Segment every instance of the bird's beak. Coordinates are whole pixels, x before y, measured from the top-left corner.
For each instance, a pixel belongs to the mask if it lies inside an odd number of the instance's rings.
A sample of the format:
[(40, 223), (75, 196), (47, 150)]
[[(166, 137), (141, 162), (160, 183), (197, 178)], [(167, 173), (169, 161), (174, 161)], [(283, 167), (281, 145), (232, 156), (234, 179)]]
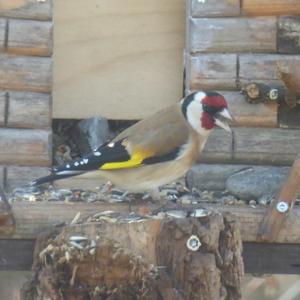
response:
[(214, 118), (215, 120), (215, 124), (221, 128), (229, 132), (231, 132), (231, 129), (228, 123), (228, 122), (233, 120), (233, 119), (228, 110), (226, 108), (219, 112), (218, 112)]

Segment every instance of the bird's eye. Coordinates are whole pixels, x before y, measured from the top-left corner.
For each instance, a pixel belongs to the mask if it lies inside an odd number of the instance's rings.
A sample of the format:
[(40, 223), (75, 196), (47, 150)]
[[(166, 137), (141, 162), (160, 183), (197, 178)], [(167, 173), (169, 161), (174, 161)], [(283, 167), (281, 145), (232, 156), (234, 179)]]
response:
[(208, 104), (203, 104), (202, 107), (203, 107), (203, 111), (207, 112), (208, 113), (213, 116), (214, 115), (221, 109), (212, 106), (206, 105)]

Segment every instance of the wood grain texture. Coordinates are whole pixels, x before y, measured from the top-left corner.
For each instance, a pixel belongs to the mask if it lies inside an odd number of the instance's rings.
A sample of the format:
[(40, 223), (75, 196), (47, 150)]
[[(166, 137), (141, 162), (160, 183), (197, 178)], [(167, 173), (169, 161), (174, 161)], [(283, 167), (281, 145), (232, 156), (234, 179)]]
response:
[(275, 17), (259, 17), (257, 18), (212, 18), (190, 19), (190, 50), (192, 53), (203, 52), (247, 52), (251, 51), (258, 52), (276, 52), (276, 28), (277, 26)]
[(18, 129), (14, 129), (2, 128), (0, 131), (0, 164), (12, 165), (43, 166), (50, 166), (51, 162), (51, 135), (50, 131), (44, 130)]
[(201, 156), (201, 161), (210, 163), (227, 162), (257, 164), (286, 165), (291, 165), (293, 162), (300, 148), (300, 130), (292, 130), (272, 128), (234, 128), (234, 144), (232, 141), (230, 134), (226, 133), (222, 130), (215, 130), (209, 138), (207, 143)]
[[(93, 203), (73, 203), (51, 202), (34, 202), (23, 201), (11, 203), (16, 222), (16, 231), (10, 236), (1, 235), (1, 238), (31, 239), (36, 237), (39, 233), (65, 221), (70, 222), (79, 211), (82, 218), (93, 215), (97, 212), (110, 210), (122, 212), (128, 212), (128, 204), (111, 204), (103, 202)], [(239, 221), (240, 225), (241, 235), (244, 242), (253, 242), (257, 241), (257, 234), (260, 223), (267, 208), (252, 208), (248, 206), (229, 206), (201, 204), (201, 208), (206, 207), (210, 209), (215, 209), (223, 213), (230, 213), (235, 220)], [(300, 243), (300, 209), (296, 206), (288, 218), (277, 238), (275, 243)], [(132, 205), (132, 210), (137, 211), (139, 207), (146, 205), (143, 202), (142, 204)]]
[(11, 19), (9, 22), (8, 47), (7, 51), (10, 53), (25, 55), (42, 56), (51, 56), (52, 52), (52, 23), (50, 22), (40, 21), (22, 20)]
[(9, 270), (20, 271), (30, 270), (33, 262), (33, 255), (35, 240), (0, 240), (0, 270), (5, 271)]
[(187, 71), (187, 87), (192, 90), (203, 89), (234, 89), (236, 86), (237, 64), (237, 54), (201, 54), (196, 56), (190, 56)]
[(211, 16), (209, 17), (222, 16), (220, 17), (229, 16), (238, 16), (240, 13), (240, 1), (238, 0), (213, 0), (202, 2), (201, 2), (197, 0), (190, 0), (191, 4), (190, 5), (191, 10), (190, 15), (193, 17), (206, 17)]
[(1, 188), (4, 189), (4, 171), (5, 173), (4, 169), (5, 167), (4, 166), (0, 166), (0, 190)]
[[(294, 162), (291, 168), (290, 172), (288, 176), (275, 199), (271, 203), (265, 216), (264, 217), (259, 229), (258, 236), (259, 240), (267, 242), (273, 242), (277, 237), (285, 221), (292, 209), (295, 203), (295, 201), (300, 190), (300, 153), (297, 158)], [(277, 205), (282, 202), (286, 204), (288, 209), (284, 213), (277, 210)]]
[(0, 19), (0, 50), (2, 50), (2, 52), (5, 48), (5, 35), (7, 23), (5, 19), (1, 18)]
[(12, 192), (15, 188), (24, 186), (31, 182), (31, 181), (40, 177), (45, 176), (49, 174), (49, 168), (39, 167), (28, 167), (12, 166), (8, 166), (7, 168), (6, 183), (5, 190), (8, 192)]
[(0, 0), (0, 16), (15, 18), (29, 19), (44, 20), (52, 20), (52, 0), (41, 1), (33, 0)]
[(243, 0), (242, 3), (242, 14), (247, 15), (255, 16), (264, 15), (298, 15), (300, 12), (300, 2), (297, 0), (275, 0), (271, 1), (267, 0)]
[(280, 55), (274, 54), (270, 55), (258, 54), (241, 54), (239, 57), (239, 66), (240, 64), (239, 77), (242, 79), (246, 79), (253, 80), (257, 79), (262, 80), (274, 80), (279, 79), (278, 66), (284, 65), (286, 69), (292, 71), (300, 68), (300, 55)]
[(6, 108), (6, 93), (4, 92), (0, 92), (0, 127), (6, 126), (5, 125), (5, 118), (6, 110), (5, 112)]
[(185, 0), (152, 1), (140, 0), (124, 0), (108, 1), (88, 0), (84, 1), (60, 0), (55, 2), (54, 21), (54, 77), (53, 96), (54, 102), (53, 112), (55, 118), (85, 118), (97, 115), (114, 119), (139, 119), (149, 115), (165, 106), (179, 101), (182, 96), (183, 76), (183, 57), (185, 25)]
[(7, 122), (7, 127), (26, 128), (51, 128), (51, 96), (48, 94), (37, 93), (23, 92), (9, 92), (9, 100)]
[(228, 102), (230, 112), (234, 117), (235, 121), (233, 125), (235, 126), (248, 127), (277, 127), (277, 117), (278, 105), (275, 103), (265, 103), (251, 104), (246, 101), (244, 96), (240, 92), (220, 91), (221, 94), (225, 97)]
[[(300, 16), (295, 16), (293, 17), (279, 17), (278, 21), (278, 25), (277, 42), (278, 52), (283, 53), (295, 54), (299, 54), (300, 52)], [(300, 12), (300, 2), (299, 4), (299, 14)]]
[(19, 90), (38, 92), (50, 92), (52, 84), (52, 73), (51, 58), (45, 57), (39, 57), (17, 56), (4, 54), (0, 54), (0, 88), (4, 89)]

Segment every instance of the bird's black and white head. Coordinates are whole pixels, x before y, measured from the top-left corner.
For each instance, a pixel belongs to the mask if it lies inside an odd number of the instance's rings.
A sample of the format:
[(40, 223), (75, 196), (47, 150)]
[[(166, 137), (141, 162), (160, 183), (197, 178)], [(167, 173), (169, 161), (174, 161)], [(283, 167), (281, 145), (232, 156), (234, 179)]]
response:
[(201, 134), (206, 135), (216, 126), (223, 128), (227, 131), (231, 132), (228, 122), (232, 120), (231, 114), (229, 114), (227, 101), (225, 99), (222, 95), (216, 92), (212, 91), (199, 91), (190, 94), (182, 100), (181, 105), (182, 111), (186, 119), (192, 127), (196, 131)]

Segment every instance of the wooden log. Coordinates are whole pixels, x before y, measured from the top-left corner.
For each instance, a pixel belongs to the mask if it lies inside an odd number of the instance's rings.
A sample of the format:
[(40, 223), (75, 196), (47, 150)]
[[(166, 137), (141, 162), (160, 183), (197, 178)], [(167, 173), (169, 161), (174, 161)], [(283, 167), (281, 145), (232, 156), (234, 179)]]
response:
[(277, 80), (281, 79), (278, 71), (278, 67), (282, 64), (286, 65), (286, 71), (292, 72), (296, 72), (295, 70), (300, 68), (300, 55), (278, 55), (274, 54), (270, 55), (258, 54), (241, 54), (239, 57), (239, 63), (240, 67), (239, 72), (239, 76), (241, 80), (253, 80), (251, 81), (260, 80)]
[(33, 253), (35, 242), (35, 240), (0, 240), (0, 271), (7, 271), (11, 270), (16, 271), (27, 271), (31, 270), (32, 265), (33, 261)]
[[(299, 54), (300, 52), (300, 19), (299, 15), (294, 17), (279, 17), (278, 22), (277, 42), (278, 52), (282, 53), (295, 54)], [(299, 14), (300, 12), (300, 4), (298, 4), (299, 6)]]
[(8, 47), (7, 52), (15, 54), (27, 55), (40, 56), (51, 56), (52, 52), (52, 23), (50, 22), (41, 21), (21, 20), (13, 19), (9, 20)]
[(6, 183), (5, 188), (6, 192), (10, 192), (14, 190), (15, 188), (19, 188), (28, 184), (34, 179), (44, 176), (45, 176), (49, 174), (49, 170), (48, 168), (38, 167), (29, 167), (11, 166), (7, 166), (6, 169)]
[(236, 87), (237, 71), (237, 54), (202, 54), (195, 56), (190, 56), (187, 69), (187, 79), (188, 81), (186, 85), (190, 90), (205, 89), (233, 89)]
[(240, 13), (240, 1), (238, 0), (218, 0), (206, 1), (190, 0), (190, 15), (193, 17), (213, 17), (238, 16)]
[(300, 4), (298, 0), (276, 0), (272, 1), (266, 0), (243, 0), (241, 10), (242, 14), (247, 15), (255, 16), (266, 15), (298, 15), (300, 12)]
[(14, 226), (14, 220), (10, 205), (7, 200), (6, 196), (3, 191), (1, 187), (0, 188), (0, 232), (5, 234), (9, 234), (13, 232)]
[(14, 18), (30, 19), (41, 20), (52, 20), (52, 0), (43, 1), (29, 0), (0, 0), (0, 16)]
[(51, 163), (51, 132), (46, 130), (18, 129), (12, 129), (4, 128), (0, 130), (0, 164), (4, 164), (8, 165), (13, 164), (32, 166), (49, 166)]
[(251, 51), (258, 52), (276, 52), (276, 21), (275, 17), (263, 17), (259, 18), (213, 18), (191, 19), (189, 23), (191, 53), (204, 52), (247, 52)]
[(5, 92), (0, 92), (0, 127), (3, 127), (5, 125), (6, 121), (6, 114), (7, 100), (7, 96)]
[(6, 38), (6, 33), (7, 21), (5, 19), (1, 18), (0, 19), (0, 50), (2, 51), (5, 49), (6, 45), (5, 46), (6, 40), (5, 40)]
[(4, 54), (0, 54), (0, 89), (7, 89), (38, 92), (43, 92), (47, 93), (51, 91), (52, 81), (52, 73), (51, 58), (45, 57), (33, 57), (17, 56)]
[(288, 130), (273, 128), (234, 128), (234, 140), (232, 141), (230, 134), (226, 133), (222, 130), (215, 130), (209, 138), (203, 152), (200, 157), (202, 162), (216, 163), (217, 162), (227, 162), (257, 164), (288, 165), (292, 164), (300, 148), (299, 130)]
[[(240, 287), (243, 274), (242, 245), (237, 223), (228, 216), (224, 217), (220, 214), (214, 213), (204, 218), (199, 218), (152, 220), (145, 219), (140, 222), (134, 222), (122, 219), (116, 223), (97, 222), (65, 227), (61, 233), (55, 232), (40, 237), (37, 241), (34, 256), (33, 271), (34, 275), (23, 291), (26, 296), (21, 299), (35, 299), (36, 289), (44, 299), (47, 294), (53, 299), (60, 299), (55, 296), (61, 294), (65, 300), (75, 299), (72, 295), (85, 295), (80, 299), (88, 299), (90, 294), (94, 294), (95, 286), (102, 286), (102, 295), (109, 289), (115, 289), (107, 293), (115, 295), (114, 299), (132, 299), (133, 294), (135, 299), (169, 300), (167, 299), (187, 300), (196, 298), (201, 300), (208, 299), (222, 300), (226, 294), (229, 299), (235, 300), (240, 299), (241, 293)], [(80, 250), (70, 247), (70, 237), (79, 236), (86, 236), (86, 243), (94, 244), (90, 249), (84, 248)], [(196, 250), (187, 243), (193, 234), (199, 242), (199, 246)], [(66, 251), (71, 259), (66, 260)], [(51, 261), (46, 259), (51, 254)], [(155, 269), (155, 276), (150, 275)]]
[[(70, 222), (79, 211), (83, 219), (102, 211), (112, 210), (118, 212), (129, 212), (128, 204), (119, 203), (115, 204), (102, 202), (94, 203), (72, 202), (74, 203), (54, 202), (34, 202), (23, 201), (11, 203), (16, 225), (14, 233), (9, 235), (0, 234), (0, 239), (35, 239), (39, 234), (56, 226), (65, 222)], [(253, 208), (248, 206), (236, 206), (212, 205), (201, 203), (201, 209), (202, 207), (219, 211), (223, 213), (230, 213), (240, 224), (241, 235), (244, 242), (257, 242), (257, 233), (261, 222), (266, 211), (266, 208), (262, 207)], [(288, 243), (295, 244), (300, 243), (300, 209), (296, 206), (289, 216), (278, 236), (275, 243)], [(137, 211), (141, 206), (145, 208), (145, 203), (132, 204), (132, 211)], [(150, 205), (149, 209), (155, 209), (159, 204), (155, 205)]]
[(10, 92), (9, 95), (8, 113), (7, 120), (7, 127), (28, 128), (51, 128), (51, 96), (48, 94), (37, 93), (23, 92)]
[(300, 154), (293, 164), (289, 175), (286, 181), (280, 191), (277, 197), (272, 202), (260, 226), (258, 234), (258, 239), (262, 241), (273, 242), (277, 237), (288, 215), (292, 209), (297, 196), (300, 190)]
[(228, 102), (229, 108), (231, 112), (235, 119), (234, 126), (251, 127), (277, 127), (277, 115), (278, 107), (277, 103), (263, 103), (251, 104), (245, 101), (245, 96), (239, 92), (221, 91), (219, 92), (225, 97)]

